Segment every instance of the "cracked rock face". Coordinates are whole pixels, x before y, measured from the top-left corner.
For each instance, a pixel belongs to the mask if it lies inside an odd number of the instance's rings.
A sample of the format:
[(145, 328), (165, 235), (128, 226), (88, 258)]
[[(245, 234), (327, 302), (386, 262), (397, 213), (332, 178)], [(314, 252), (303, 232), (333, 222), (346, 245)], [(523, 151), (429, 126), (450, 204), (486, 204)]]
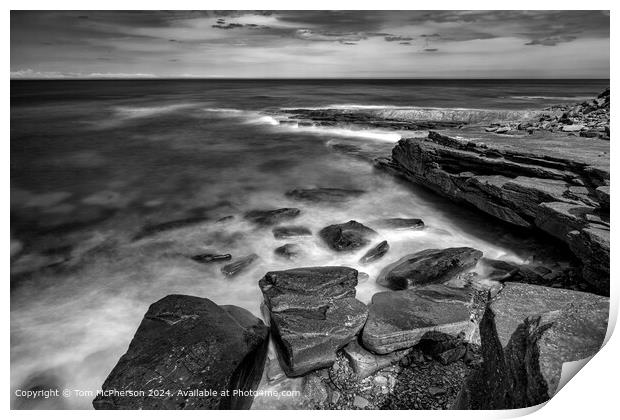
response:
[[(460, 132), (458, 136), (448, 130), (447, 135), (431, 131), (428, 138), (402, 139), (393, 150), (391, 161), (381, 165), (454, 200), (465, 202), (494, 217), (516, 226), (539, 229), (567, 244), (583, 265), (582, 273), (584, 280), (600, 293), (609, 294), (609, 142), (550, 133), (506, 139), (492, 133)], [(471, 140), (465, 138), (469, 133)]]
[(481, 251), (463, 246), (462, 248), (428, 249), (404, 257), (384, 268), (377, 278), (377, 283), (394, 290), (401, 290), (433, 283), (439, 283), (450, 280), (455, 276), (464, 271), (474, 267), (483, 254)]
[(507, 283), (499, 295), (487, 308), (480, 325), (481, 342), (484, 361), (480, 370), (470, 377), (461, 392), (456, 408), (491, 409), (521, 408), (540, 404), (550, 399), (558, 389), (563, 363), (580, 360), (594, 355), (601, 347), (606, 333), (609, 310), (609, 299), (593, 294), (519, 283)]
[(375, 294), (369, 307), (369, 315), (362, 334), (362, 344), (368, 349), (378, 354), (386, 354), (397, 350), (409, 348), (419, 343), (427, 334), (432, 332), (445, 334), (457, 337), (461, 332), (470, 337), (475, 326), (471, 319), (473, 296), (471, 290), (440, 285), (429, 285), (429, 286), (406, 290), (382, 292)]
[(270, 322), (275, 340), (279, 359), (283, 368), (288, 376), (299, 376), (314, 370), (331, 366), (336, 359), (336, 352), (352, 340), (364, 325), (368, 312), (367, 306), (355, 298), (355, 287), (357, 283), (357, 270), (346, 267), (309, 267), (267, 273), (259, 282), (270, 317)]
[[(233, 396), (233, 390), (255, 390), (261, 378), (266, 358), (269, 330), (261, 321), (246, 310), (235, 306), (219, 306), (207, 299), (182, 295), (169, 295), (150, 306), (126, 352), (120, 359), (102, 386), (102, 390), (131, 391), (144, 391), (145, 396), (99, 396), (92, 402), (95, 409), (246, 409), (251, 406), (253, 397)], [(195, 390), (218, 390), (218, 396), (195, 395)], [(149, 395), (149, 390), (170, 391), (161, 395)], [(219, 391), (230, 390), (230, 396), (221, 396)]]

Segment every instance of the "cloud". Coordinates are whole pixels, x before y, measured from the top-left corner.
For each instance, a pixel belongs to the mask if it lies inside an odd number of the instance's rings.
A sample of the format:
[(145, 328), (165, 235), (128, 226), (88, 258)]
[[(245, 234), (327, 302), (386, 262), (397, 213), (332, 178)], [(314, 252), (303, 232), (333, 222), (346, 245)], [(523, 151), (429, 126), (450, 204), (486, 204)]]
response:
[(552, 36), (541, 39), (535, 39), (523, 45), (532, 45), (551, 46), (555, 46), (560, 43), (569, 42), (574, 41), (578, 37), (571, 35), (566, 35), (562, 36)]
[(414, 39), (412, 37), (389, 35), (384, 37), (385, 41), (389, 42), (402, 41), (410, 41)]

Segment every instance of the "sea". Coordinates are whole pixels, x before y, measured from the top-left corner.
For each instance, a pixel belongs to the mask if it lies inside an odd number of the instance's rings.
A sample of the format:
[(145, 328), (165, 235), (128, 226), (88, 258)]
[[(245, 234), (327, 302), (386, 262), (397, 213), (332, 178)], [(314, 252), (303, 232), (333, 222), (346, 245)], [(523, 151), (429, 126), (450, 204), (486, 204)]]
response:
[[(11, 86), (10, 134), (11, 246), (10, 304), (12, 408), (92, 408), (90, 392), (96, 391), (124, 352), (149, 305), (171, 293), (205, 297), (219, 304), (235, 304), (261, 317), (259, 280), (267, 271), (308, 266), (346, 265), (366, 273), (357, 287), (357, 298), (365, 302), (382, 289), (374, 280), (383, 267), (405, 255), (429, 248), (469, 246), (482, 250), (486, 256), (522, 263), (530, 260), (539, 249), (555, 246), (542, 238), (498, 224), (487, 217), (377, 169), (371, 159), (379, 154), (387, 155), (400, 138), (425, 136), (427, 132), (360, 126), (350, 122), (319, 124), (291, 120), (289, 110), (372, 110), (384, 115), (406, 115), (415, 120), (465, 120), (474, 124), (538, 111), (547, 107), (591, 99), (610, 84), (608, 80), (68, 80), (12, 81)], [(358, 261), (367, 249), (352, 253), (333, 253), (316, 233), (327, 225), (355, 220), (362, 223), (390, 217), (421, 218), (427, 227), (417, 231), (376, 230), (391, 246), (386, 257), (365, 266)], [(301, 216), (287, 224), (307, 226), (315, 235), (287, 240), (274, 239), (271, 229), (254, 225), (242, 216), (249, 210), (299, 207)], [(363, 194), (344, 203), (296, 201), (284, 194), (291, 189), (323, 187), (363, 190)], [(254, 253), (260, 257), (247, 270), (232, 278), (222, 275), (222, 263), (200, 264), (189, 257), (203, 253), (232, 254), (233, 260)], [(31, 399), (15, 398), (17, 390), (69, 389), (68, 398)], [(295, 260), (282, 259), (273, 250), (286, 242), (299, 244), (303, 253)], [(372, 150), (372, 156), (347, 152), (353, 149)]]

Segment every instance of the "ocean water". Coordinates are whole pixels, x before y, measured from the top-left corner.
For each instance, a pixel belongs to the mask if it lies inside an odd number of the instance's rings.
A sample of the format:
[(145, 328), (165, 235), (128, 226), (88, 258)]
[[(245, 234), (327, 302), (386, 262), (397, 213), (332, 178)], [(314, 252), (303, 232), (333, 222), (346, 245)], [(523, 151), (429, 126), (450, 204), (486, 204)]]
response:
[[(497, 118), (524, 115), (551, 105), (579, 101), (594, 96), (608, 85), (608, 81), (368, 81), (362, 80), (288, 81), (24, 81), (11, 84), (11, 389), (67, 388), (73, 390), (97, 390), (128, 345), (148, 306), (168, 294), (177, 293), (206, 297), (220, 304), (236, 304), (261, 317), (258, 280), (269, 270), (318, 265), (348, 265), (370, 275), (357, 286), (357, 297), (366, 303), (381, 288), (373, 281), (381, 268), (408, 253), (430, 248), (473, 246), (489, 257), (524, 262), (550, 244), (525, 232), (513, 231), (469, 210), (374, 169), (370, 161), (341, 151), (352, 145), (385, 157), (401, 137), (426, 134), (362, 128), (354, 125), (317, 126), (287, 120), (287, 109), (361, 109), (387, 116), (424, 120), (484, 122)], [(366, 223), (384, 217), (414, 217), (423, 219), (427, 227), (421, 231), (377, 231), (392, 246), (385, 258), (363, 267), (357, 260), (367, 251), (339, 254), (330, 251), (315, 234), (324, 226), (354, 220)], [(315, 236), (285, 241), (274, 239), (270, 228), (258, 228), (242, 218), (247, 210), (297, 206), (303, 213), (289, 224), (309, 226)], [(283, 194), (290, 189), (316, 187), (356, 188), (367, 192), (344, 204), (295, 202)], [(188, 256), (206, 252), (231, 253), (235, 259), (255, 252), (261, 259), (237, 277), (227, 278), (220, 273), (221, 264), (198, 264)], [(13, 401), (13, 407), (91, 408), (91, 396), (33, 402)], [(305, 252), (297, 261), (282, 260), (272, 250), (286, 242), (298, 242)], [(181, 220), (177, 228), (145, 235), (144, 227)]]

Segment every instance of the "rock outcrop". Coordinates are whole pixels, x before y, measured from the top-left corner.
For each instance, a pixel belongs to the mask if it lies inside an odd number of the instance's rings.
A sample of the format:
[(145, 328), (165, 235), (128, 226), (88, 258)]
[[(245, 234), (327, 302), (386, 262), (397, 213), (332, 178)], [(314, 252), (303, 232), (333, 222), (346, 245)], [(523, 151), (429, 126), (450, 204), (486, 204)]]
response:
[[(609, 165), (609, 143), (599, 140), (550, 134), (506, 139), (496, 135), (462, 130), (459, 135), (431, 132), (427, 138), (402, 139), (393, 150), (391, 161), (378, 163), (453, 200), (465, 202), (503, 221), (520, 227), (537, 228), (566, 243), (583, 264), (583, 279), (601, 293), (609, 293), (609, 211), (608, 207)], [(469, 134), (471, 140), (464, 138)]]
[(594, 355), (601, 348), (606, 333), (610, 299), (592, 294), (518, 283), (507, 283), (500, 294), (488, 307), (480, 324), (483, 359), (482, 367), (468, 380), (457, 401), (456, 408), (465, 409), (502, 409), (521, 408), (540, 404), (550, 399), (558, 389), (563, 363), (580, 360)]
[(430, 285), (415, 289), (396, 291), (381, 292), (374, 295), (369, 306), (368, 319), (362, 333), (362, 345), (376, 354), (386, 354), (398, 350), (409, 348), (419, 343), (427, 333), (444, 333), (455, 337), (464, 331), (466, 336), (471, 335), (475, 326), (471, 319), (473, 296), (470, 290), (466, 289), (449, 287), (444, 285)]
[(352, 340), (364, 325), (369, 309), (355, 298), (355, 287), (357, 283), (357, 271), (347, 267), (309, 267), (267, 273), (259, 283), (267, 308), (280, 362), (288, 376), (299, 376), (314, 370), (331, 366), (336, 359), (336, 352)]
[[(98, 396), (92, 403), (95, 409), (248, 409), (252, 403), (252, 397), (238, 395), (238, 391), (255, 390), (261, 378), (266, 357), (269, 331), (263, 322), (244, 309), (234, 306), (219, 306), (207, 299), (181, 295), (169, 295), (150, 306), (128, 348), (103, 384), (102, 389), (109, 394)], [(198, 394), (207, 390), (215, 390), (218, 394), (209, 396)], [(163, 391), (157, 395), (150, 394), (149, 390)], [(224, 395), (227, 389), (230, 395)]]
[(336, 224), (325, 227), (319, 233), (320, 236), (330, 248), (336, 251), (352, 251), (357, 250), (369, 244), (371, 239), (377, 235), (375, 231), (358, 222), (352, 220), (346, 223)]
[(377, 283), (394, 290), (400, 290), (432, 283), (440, 283), (448, 280), (460, 273), (476, 266), (477, 262), (483, 255), (481, 251), (466, 247), (461, 248), (431, 249), (424, 250), (404, 257), (384, 268), (377, 278)]

